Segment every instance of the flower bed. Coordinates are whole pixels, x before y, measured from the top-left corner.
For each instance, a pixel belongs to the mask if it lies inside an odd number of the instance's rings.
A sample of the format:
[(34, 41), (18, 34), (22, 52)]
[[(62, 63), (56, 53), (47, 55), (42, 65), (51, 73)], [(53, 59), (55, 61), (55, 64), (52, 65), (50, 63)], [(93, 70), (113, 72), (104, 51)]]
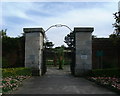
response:
[(98, 84), (102, 85), (115, 90), (118, 91), (120, 91), (120, 78), (110, 77), (89, 77), (88, 79), (97, 83)]
[(17, 76), (13, 77), (12, 76), (4, 78), (2, 80), (2, 92), (5, 93), (9, 91), (13, 91), (14, 90), (21, 85), (23, 80), (29, 78), (31, 76)]
[(99, 69), (95, 70), (92, 70), (87, 77), (87, 79), (88, 79), (98, 84), (108, 88), (118, 93), (119, 95), (120, 93), (120, 72), (119, 74), (120, 70), (120, 69)]
[(5, 68), (7, 69), (2, 69), (2, 73), (3, 77), (1, 81), (1, 85), (0, 88), (2, 88), (2, 93), (4, 93), (2, 94), (7, 93), (14, 90), (21, 85), (23, 80), (29, 78), (31, 75), (31, 70), (27, 68)]

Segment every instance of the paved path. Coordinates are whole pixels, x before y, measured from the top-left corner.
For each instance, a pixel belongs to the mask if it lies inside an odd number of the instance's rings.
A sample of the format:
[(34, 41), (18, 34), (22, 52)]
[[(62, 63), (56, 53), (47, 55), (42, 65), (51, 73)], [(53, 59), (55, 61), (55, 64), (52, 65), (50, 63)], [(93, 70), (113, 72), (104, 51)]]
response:
[(115, 94), (115, 93), (108, 90), (98, 85), (83, 78), (77, 77), (72, 77), (74, 76), (70, 75), (70, 71), (66, 68), (63, 69), (65, 70), (59, 70), (56, 68), (52, 68), (48, 69), (48, 70), (47, 74), (42, 77), (32, 77), (29, 79), (24, 81), (23, 85), (25, 85), (21, 87), (12, 94)]

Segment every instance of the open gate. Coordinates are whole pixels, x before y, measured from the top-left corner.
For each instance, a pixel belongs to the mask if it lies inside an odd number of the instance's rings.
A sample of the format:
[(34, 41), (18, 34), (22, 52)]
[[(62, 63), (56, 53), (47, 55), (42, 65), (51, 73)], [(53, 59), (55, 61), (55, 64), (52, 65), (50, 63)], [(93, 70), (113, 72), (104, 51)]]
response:
[[(71, 62), (69, 62), (71, 74), (75, 75), (74, 74), (75, 68), (75, 49), (76, 48), (72, 47), (68, 50), (70, 50), (70, 54), (69, 52), (70, 57), (71, 61), (70, 59)], [(51, 50), (48, 51), (45, 45), (45, 49), (43, 51), (43, 63), (41, 67), (42, 67), (42, 75), (44, 75), (46, 73), (47, 69), (47, 57), (50, 52), (49, 51)], [(75, 35), (73, 33), (73, 32), (67, 25), (55, 24), (57, 25), (53, 25), (48, 28), (45, 32), (46, 34), (47, 31), (53, 27), (65, 27), (69, 29), (70, 31), (70, 35)], [(57, 62), (55, 59), (56, 56), (54, 55), (55, 56), (53, 60), (54, 65), (58, 65), (54, 63)], [(47, 41), (47, 37), (45, 33), (45, 40)], [(73, 37), (74, 42), (75, 41), (74, 38), (74, 36)], [(52, 51), (52, 53), (53, 53), (53, 52)], [(61, 57), (60, 56), (60, 58), (61, 58)], [(52, 61), (52, 60), (51, 59), (51, 61)], [(60, 61), (60, 60), (59, 59), (59, 61)], [(60, 67), (60, 66), (59, 65), (59, 67)]]
[[(59, 63), (58, 57), (59, 59), (58, 53), (55, 52), (54, 49), (49, 49), (45, 48), (43, 51), (43, 62), (41, 68), (41, 75), (44, 75), (47, 71), (47, 66), (59, 67), (58, 68), (60, 67), (58, 61)], [(72, 49), (67, 49), (66, 53), (65, 51), (64, 54), (64, 62), (63, 67), (67, 65), (68, 64), (70, 68), (71, 74), (74, 75), (75, 67), (75, 51), (72, 47)]]
[(46, 49), (43, 49), (43, 59), (42, 57), (43, 61), (42, 59), (41, 71), (41, 75), (44, 75), (45, 74), (47, 70), (46, 63)]
[(71, 61), (70, 66), (71, 74), (74, 75), (75, 73), (75, 49), (73, 47), (71, 50), (71, 55), (72, 63)]

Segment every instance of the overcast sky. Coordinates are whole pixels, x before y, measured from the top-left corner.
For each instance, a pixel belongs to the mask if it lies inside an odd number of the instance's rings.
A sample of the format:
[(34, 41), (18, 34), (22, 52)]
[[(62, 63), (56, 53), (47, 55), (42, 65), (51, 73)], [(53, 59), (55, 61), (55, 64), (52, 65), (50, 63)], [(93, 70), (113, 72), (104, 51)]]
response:
[[(3, 2), (1, 3), (2, 7), (2, 26), (1, 24), (2, 28), (0, 29), (7, 29), (7, 35), (12, 37), (16, 37), (22, 33), (23, 33), (23, 28), (27, 27), (30, 28), (37, 27), (41, 27), (45, 30), (52, 25), (59, 24), (64, 24), (68, 26), (69, 26), (73, 31), (74, 27), (90, 26), (94, 27), (95, 31), (94, 29), (93, 35), (95, 35), (98, 37), (107, 37), (111, 34), (112, 34), (114, 29), (112, 25), (115, 21), (113, 16), (113, 12), (114, 13), (118, 11), (118, 2)], [(48, 31), (47, 32), (47, 36), (49, 40), (55, 43), (55, 47), (56, 46), (62, 45), (64, 41), (64, 37), (71, 31), (65, 27), (59, 27), (57, 28), (52, 28)]]

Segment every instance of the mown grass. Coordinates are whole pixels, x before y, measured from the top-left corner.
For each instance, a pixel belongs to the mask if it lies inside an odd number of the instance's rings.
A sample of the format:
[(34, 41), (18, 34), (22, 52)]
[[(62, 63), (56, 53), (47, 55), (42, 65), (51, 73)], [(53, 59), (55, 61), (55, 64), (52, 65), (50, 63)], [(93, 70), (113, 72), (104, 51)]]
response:
[[(54, 61), (52, 60), (50, 61), (46, 61), (46, 65), (54, 65)], [(65, 60), (63, 65), (70, 65), (71, 61)], [(57, 65), (59, 65), (59, 61), (57, 59), (56, 64)]]

